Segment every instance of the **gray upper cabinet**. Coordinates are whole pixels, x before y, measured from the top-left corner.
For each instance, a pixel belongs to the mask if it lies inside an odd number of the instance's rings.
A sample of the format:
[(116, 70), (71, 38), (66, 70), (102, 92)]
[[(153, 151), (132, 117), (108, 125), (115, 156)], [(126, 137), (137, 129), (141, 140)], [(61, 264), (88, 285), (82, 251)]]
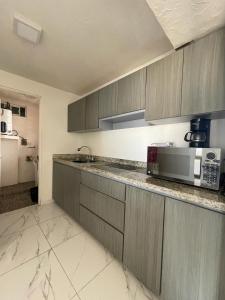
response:
[(182, 81), (183, 59), (183, 49), (182, 49), (151, 65), (147, 67), (146, 97), (146, 104), (145, 119), (149, 121), (180, 116), (181, 110), (181, 101)]
[(184, 63), (183, 76), (182, 99), (182, 115), (187, 115), (225, 110), (225, 29), (222, 29), (211, 34), (195, 42), (184, 49)]
[(145, 96), (146, 74), (146, 68), (144, 68), (118, 81), (118, 100), (117, 113), (120, 114), (135, 111), (140, 110), (145, 108)]
[(192, 299), (199, 300), (225, 300), (225, 287), (224, 283), (225, 273), (225, 258), (224, 254), (225, 244), (225, 215), (224, 215), (185, 203), (166, 198), (165, 213), (163, 262), (162, 273), (162, 291), (161, 300), (188, 300)]
[(84, 98), (82, 99), (81, 99), (68, 105), (68, 131), (70, 132), (77, 131), (81, 131), (85, 130), (85, 120), (86, 108), (85, 110), (86, 99)]
[(88, 130), (95, 130), (99, 128), (98, 117), (98, 106), (99, 96), (99, 92), (96, 92), (86, 97), (86, 103), (85, 122), (85, 129)]
[(136, 188), (128, 186), (127, 189), (125, 223), (124, 248), (124, 263), (134, 274), (141, 281), (153, 292), (159, 296), (160, 290), (162, 256), (163, 229), (164, 209), (164, 196), (159, 195)]
[(99, 91), (99, 118), (103, 118), (112, 116), (117, 114), (117, 102), (118, 86), (118, 82), (115, 82), (104, 88)]

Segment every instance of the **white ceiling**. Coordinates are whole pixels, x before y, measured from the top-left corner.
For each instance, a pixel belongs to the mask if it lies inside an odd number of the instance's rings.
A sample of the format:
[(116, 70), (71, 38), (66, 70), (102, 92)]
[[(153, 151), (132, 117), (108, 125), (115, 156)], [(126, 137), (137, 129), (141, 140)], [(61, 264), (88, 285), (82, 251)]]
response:
[(147, 0), (148, 3), (170, 40), (175, 48), (202, 36), (212, 31), (225, 25), (225, 0), (157, 0)]
[[(0, 0), (0, 68), (55, 87), (78, 94), (83, 94), (161, 55), (172, 49), (172, 46), (145, 0), (41, 0)], [(43, 34), (40, 45), (35, 46), (21, 39), (14, 34), (12, 29), (13, 19), (15, 12), (40, 25), (43, 29)]]

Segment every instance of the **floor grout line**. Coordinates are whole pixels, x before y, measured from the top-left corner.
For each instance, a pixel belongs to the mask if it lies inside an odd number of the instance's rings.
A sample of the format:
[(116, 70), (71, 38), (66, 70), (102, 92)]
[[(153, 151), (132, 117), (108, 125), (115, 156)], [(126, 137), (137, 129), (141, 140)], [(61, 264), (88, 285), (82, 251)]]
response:
[(31, 261), (32, 260), (36, 259), (37, 257), (41, 256), (51, 250), (52, 249), (47, 249), (49, 250), (46, 250), (40, 254), (33, 257), (22, 263), (8, 271), (4, 272), (5, 273), (0, 274), (0, 277), (4, 276), (6, 274), (11, 272), (25, 264)]
[(56, 258), (62, 269), (62, 270), (66, 276), (70, 283), (72, 288), (73, 288), (76, 294), (72, 296), (74, 297), (71, 298), (71, 300), (77, 295), (78, 295), (78, 294), (72, 283), (72, 282), (68, 276), (68, 275), (65, 270), (56, 254), (53, 248), (49, 242), (47, 238), (39, 224), (38, 225), (39, 227), (46, 239), (50, 247)]

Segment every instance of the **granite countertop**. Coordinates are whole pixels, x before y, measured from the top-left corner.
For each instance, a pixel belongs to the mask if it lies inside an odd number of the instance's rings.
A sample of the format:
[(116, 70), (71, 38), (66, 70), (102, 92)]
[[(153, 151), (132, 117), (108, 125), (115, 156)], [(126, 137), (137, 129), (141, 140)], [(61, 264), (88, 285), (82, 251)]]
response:
[[(54, 161), (73, 167), (82, 171), (84, 171), (109, 178), (117, 181), (159, 194), (185, 202), (212, 210), (225, 214), (225, 197), (217, 192), (212, 191), (205, 189), (159, 179), (153, 178), (146, 174), (146, 164), (142, 162), (112, 159), (96, 157), (97, 161), (90, 163), (75, 163), (71, 161), (77, 157), (74, 155), (54, 155), (53, 157)], [(136, 170), (134, 171), (120, 169), (112, 167), (109, 163), (121, 163), (136, 166)]]

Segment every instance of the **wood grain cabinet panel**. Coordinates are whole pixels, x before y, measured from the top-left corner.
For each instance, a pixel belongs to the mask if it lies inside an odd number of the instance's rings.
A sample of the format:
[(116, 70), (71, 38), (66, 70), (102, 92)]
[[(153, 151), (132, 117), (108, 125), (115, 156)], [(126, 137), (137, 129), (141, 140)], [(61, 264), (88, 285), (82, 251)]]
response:
[(85, 130), (85, 126), (86, 102), (86, 98), (83, 98), (79, 100), (68, 105), (68, 131), (71, 132), (76, 132), (83, 131)]
[(107, 248), (115, 257), (121, 261), (122, 260), (123, 244), (123, 236), (121, 233), (105, 222), (92, 213), (81, 205), (80, 208), (80, 221), (83, 227), (88, 231)]
[(113, 226), (122, 232), (124, 231), (124, 213), (125, 209), (124, 207), (124, 203), (120, 201), (101, 193), (96, 191), (81, 184), (80, 187), (80, 203), (87, 208), (93, 212)]
[(145, 108), (145, 96), (146, 74), (146, 68), (144, 68), (118, 81), (118, 102), (117, 113), (120, 114), (135, 111), (140, 110)]
[(127, 189), (125, 223), (124, 246), (124, 263), (134, 274), (137, 278), (145, 284), (147, 288), (148, 288), (158, 296), (160, 292), (161, 270), (163, 231), (164, 205), (164, 197), (156, 194), (133, 187), (128, 186)]
[(64, 208), (64, 170), (64, 166), (61, 164), (54, 162), (53, 165), (53, 177), (52, 188), (53, 198), (56, 203), (62, 208)]
[(180, 116), (181, 112), (181, 100), (182, 82), (183, 60), (183, 49), (182, 49), (151, 65), (147, 67), (146, 97), (146, 102), (145, 119), (148, 121), (156, 120)]
[(172, 199), (167, 198), (165, 208), (164, 243), (163, 259), (162, 278), (162, 294), (160, 299), (165, 300), (221, 300), (225, 299), (225, 287), (224, 283), (225, 273), (225, 215), (224, 215)]
[(79, 216), (80, 196), (80, 171), (77, 170), (72, 167), (66, 166), (64, 166), (64, 210), (72, 217), (76, 220), (79, 221)]
[(118, 85), (118, 81), (107, 86), (99, 91), (99, 118), (103, 118), (113, 116), (117, 114), (117, 103)]
[(79, 221), (80, 196), (80, 172), (72, 167), (64, 165), (55, 161), (53, 164), (53, 198), (58, 205), (72, 217), (77, 221)]
[(182, 99), (182, 115), (186, 115), (218, 111), (225, 110), (225, 29), (220, 30), (212, 33), (188, 46), (184, 50), (184, 63), (183, 76)]
[(81, 172), (81, 182), (85, 185), (95, 190), (110, 196), (121, 201), (125, 201), (125, 184), (107, 178), (86, 172)]
[(96, 92), (86, 97), (86, 106), (85, 125), (85, 130), (95, 130), (99, 128), (98, 115), (98, 106), (99, 96), (99, 92)]

